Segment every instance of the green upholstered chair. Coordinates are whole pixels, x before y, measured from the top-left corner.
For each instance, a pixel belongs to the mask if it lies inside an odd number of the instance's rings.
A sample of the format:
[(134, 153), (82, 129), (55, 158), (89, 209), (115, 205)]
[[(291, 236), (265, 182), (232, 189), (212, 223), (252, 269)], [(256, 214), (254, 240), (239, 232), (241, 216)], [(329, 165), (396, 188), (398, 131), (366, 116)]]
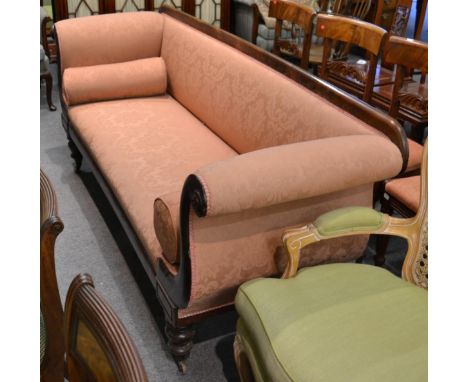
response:
[[(427, 146), (426, 142), (421, 173), (421, 202), (416, 216), (409, 218), (397, 218), (363, 207), (342, 208), (322, 215), (312, 224), (285, 232), (283, 239), (289, 255), (287, 267), (281, 279), (257, 279), (241, 285), (236, 298), (236, 308), (240, 316), (234, 347), (237, 365), (242, 381), (273, 381), (340, 382), (427, 381), (427, 264)], [(377, 234), (402, 236), (408, 240), (408, 250), (400, 278), (380, 267), (353, 263), (327, 264), (303, 269), (297, 273), (301, 249), (315, 242), (355, 234)]]

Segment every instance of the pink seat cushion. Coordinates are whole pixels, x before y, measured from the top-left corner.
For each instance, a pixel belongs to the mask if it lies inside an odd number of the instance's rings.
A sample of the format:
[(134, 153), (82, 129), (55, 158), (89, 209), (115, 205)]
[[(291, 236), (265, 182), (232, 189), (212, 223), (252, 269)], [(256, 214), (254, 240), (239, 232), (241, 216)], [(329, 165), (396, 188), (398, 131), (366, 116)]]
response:
[(186, 177), (200, 166), (237, 155), (234, 151), (170, 96), (166, 95), (157, 97), (111, 101), (75, 106), (70, 109), (69, 116), (80, 136), (93, 155), (95, 161), (106, 178), (150, 257), (150, 261), (154, 267), (157, 259), (162, 256), (162, 249), (156, 238), (153, 223), (153, 204), (156, 198), (168, 193), (180, 193)]
[(416, 170), (420, 168), (423, 152), (423, 146), (416, 142), (410, 139), (408, 139), (408, 148), (409, 154), (406, 172), (408, 172)]
[(388, 194), (396, 199), (402, 203), (414, 212), (417, 212), (419, 206), (420, 196), (420, 176), (415, 176), (411, 177), (394, 179), (390, 181), (386, 184), (385, 190)]
[(166, 92), (167, 82), (166, 69), (165, 64), (163, 59), (159, 57), (155, 57), (120, 63), (70, 68), (66, 69), (63, 74), (63, 92), (64, 98), (69, 106), (91, 102), (128, 98), (144, 97), (163, 94)]

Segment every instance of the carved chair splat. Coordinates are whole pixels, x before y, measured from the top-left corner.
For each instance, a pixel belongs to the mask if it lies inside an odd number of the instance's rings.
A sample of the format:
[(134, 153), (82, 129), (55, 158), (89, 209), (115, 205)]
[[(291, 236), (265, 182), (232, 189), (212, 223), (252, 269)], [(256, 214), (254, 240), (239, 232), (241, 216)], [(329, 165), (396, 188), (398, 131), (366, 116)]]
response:
[[(413, 127), (412, 135), (415, 140), (421, 143), (423, 139), (424, 129), (428, 123), (428, 84), (426, 81), (426, 76), (428, 72), (428, 45), (422, 42), (396, 36), (391, 36), (386, 45), (385, 60), (391, 64), (396, 66), (395, 84), (374, 88), (374, 96), (371, 103), (388, 111), (393, 118), (409, 122)], [(413, 69), (421, 70), (421, 77), (419, 82), (413, 81), (406, 79)]]
[[(370, 101), (374, 84), (377, 62), (378, 57), (381, 51), (382, 44), (386, 36), (387, 32), (383, 29), (375, 25), (359, 20), (347, 17), (323, 14), (317, 15), (317, 35), (325, 38), (323, 58), (320, 73), (320, 77), (340, 87), (342, 78), (364, 84), (364, 91), (361, 98), (366, 102)], [(331, 59), (333, 43), (337, 41), (354, 44), (367, 51), (371, 57), (368, 64), (360, 70), (350, 63), (341, 61), (335, 61)]]
[[(311, 46), (313, 23), (316, 13), (310, 8), (289, 0), (272, 0), (269, 9), (269, 16), (276, 19), (274, 43), (272, 53), (278, 55), (285, 54), (291, 56), (300, 60), (300, 66), (306, 70), (309, 66), (309, 58)], [(281, 39), (281, 32), (286, 21), (289, 25), (293, 39)]]

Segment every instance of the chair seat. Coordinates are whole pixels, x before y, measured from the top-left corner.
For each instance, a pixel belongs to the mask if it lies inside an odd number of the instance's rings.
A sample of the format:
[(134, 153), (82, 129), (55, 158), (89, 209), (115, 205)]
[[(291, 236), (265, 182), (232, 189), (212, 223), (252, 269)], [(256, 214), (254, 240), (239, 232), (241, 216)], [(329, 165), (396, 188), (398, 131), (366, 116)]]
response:
[(427, 381), (427, 291), (400, 279), (384, 269), (368, 265), (346, 263), (325, 265), (302, 269), (295, 278), (286, 280), (276, 279), (259, 279), (248, 282), (241, 286), (236, 297), (236, 308), (239, 313), (238, 335), (244, 341), (257, 381), (301, 381), (366, 382)]
[(238, 154), (213, 133), (172, 97), (166, 95), (154, 97), (117, 100), (93, 103), (74, 106), (69, 109), (69, 116), (80, 137), (94, 155), (95, 162), (107, 176), (107, 180), (124, 209), (146, 250), (154, 267), (158, 259), (164, 255), (154, 233), (153, 204), (155, 199), (163, 195), (175, 193), (180, 198), (183, 184), (188, 175), (204, 165), (232, 157)]
[[(400, 92), (400, 105), (398, 119), (402, 119), (414, 124), (422, 124), (427, 123), (428, 117), (428, 83), (422, 84), (412, 81), (405, 81)], [(393, 84), (386, 84), (388, 85), (374, 87), (373, 92), (373, 103), (387, 110), (389, 107), (393, 92)]]
[(388, 182), (385, 187), (385, 191), (391, 196), (399, 201), (410, 209), (414, 212), (417, 212), (419, 206), (420, 198), (420, 176), (413, 176), (410, 177), (394, 179)]
[(409, 154), (407, 167), (406, 172), (410, 172), (419, 169), (421, 164), (421, 161), (423, 153), (423, 146), (416, 142), (410, 139), (408, 139), (408, 148)]

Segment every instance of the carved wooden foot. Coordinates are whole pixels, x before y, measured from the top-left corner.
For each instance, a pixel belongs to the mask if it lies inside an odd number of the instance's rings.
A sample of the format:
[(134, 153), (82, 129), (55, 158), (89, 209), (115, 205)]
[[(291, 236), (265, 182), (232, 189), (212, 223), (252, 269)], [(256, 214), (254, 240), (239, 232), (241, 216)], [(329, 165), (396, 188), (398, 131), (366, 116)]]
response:
[(186, 361), (190, 354), (193, 344), (193, 338), (195, 334), (195, 331), (192, 326), (182, 327), (175, 327), (170, 324), (166, 322), (165, 331), (166, 335), (168, 339), (168, 343), (169, 349), (176, 362), (180, 372), (184, 375), (187, 369)]
[(68, 146), (71, 152), (71, 157), (73, 158), (75, 165), (74, 164), (75, 172), (79, 172), (82, 164), (82, 159), (83, 159), (81, 154), (76, 146), (73, 142), (74, 141), (69, 140), (68, 142)]

